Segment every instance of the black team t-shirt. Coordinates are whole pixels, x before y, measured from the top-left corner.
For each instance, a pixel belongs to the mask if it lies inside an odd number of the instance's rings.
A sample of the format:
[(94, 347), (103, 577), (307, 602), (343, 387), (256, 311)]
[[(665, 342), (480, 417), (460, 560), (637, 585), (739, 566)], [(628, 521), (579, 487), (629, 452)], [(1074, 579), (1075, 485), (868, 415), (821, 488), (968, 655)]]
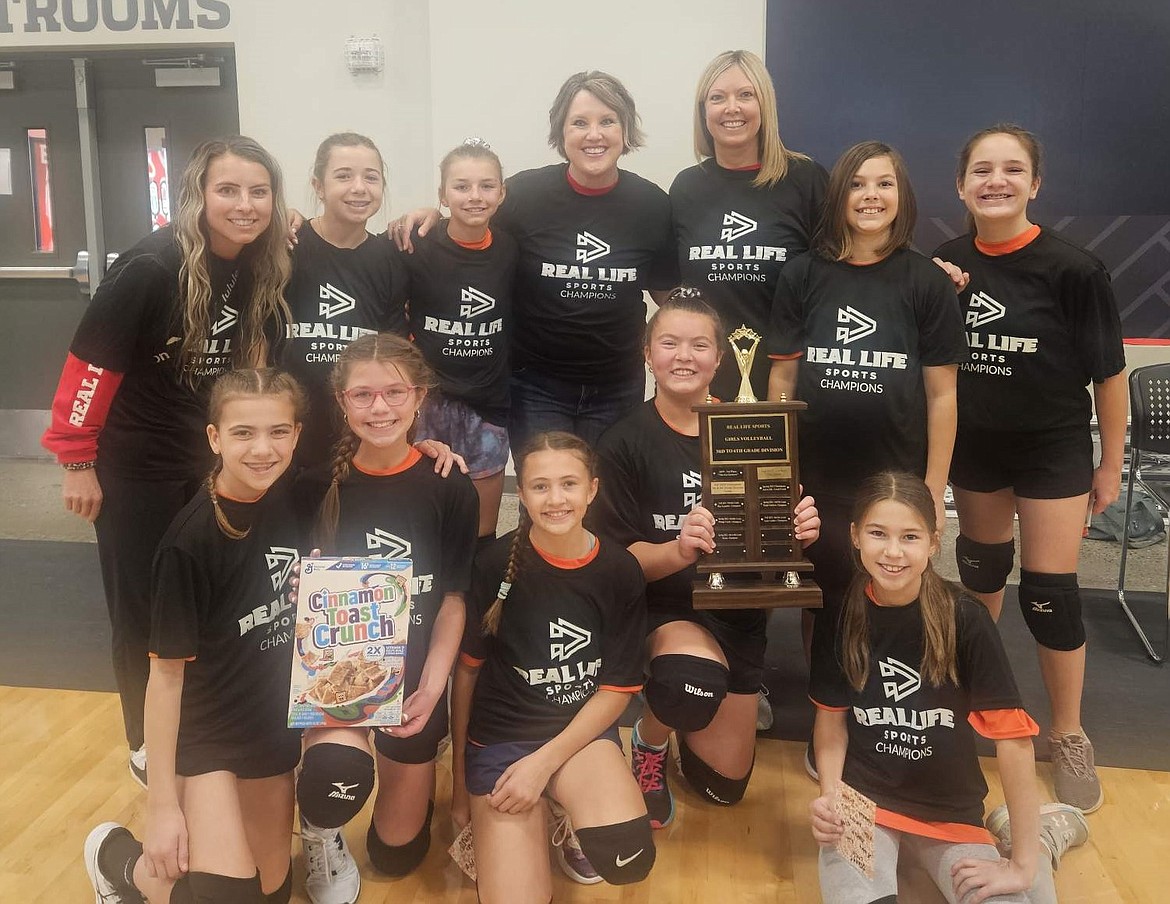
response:
[(124, 375), (98, 439), (98, 461), (103, 470), (124, 477), (149, 480), (193, 479), (205, 474), (211, 465), (211, 453), (204, 437), (209, 391), (216, 378), (233, 368), (234, 347), (251, 295), (246, 248), (237, 262), (208, 256), (211, 297), (209, 327), (200, 350), (186, 366), (179, 361), (184, 339), (180, 279), (181, 253), (172, 227), (165, 227), (150, 235), (117, 258), (88, 305), (69, 349), (79, 360)]
[(878, 263), (862, 267), (828, 259), (813, 251), (787, 265), (778, 279), (768, 346), (770, 356), (801, 355), (796, 395), (809, 406), (798, 418), (802, 481), (806, 494), (852, 499), (862, 480), (887, 468), (925, 474), (927, 450), (926, 398), (922, 367), (961, 364), (968, 356), (955, 290), (943, 270), (917, 252), (901, 249)]
[(447, 222), (443, 222), (424, 238), (414, 237), (414, 254), (402, 255), (409, 275), (409, 328), (414, 340), (437, 375), (442, 394), (465, 402), (490, 422), (503, 425), (509, 401), (509, 347), (512, 337), (512, 303), (518, 254), (514, 239), (500, 230), (492, 230), (490, 246), (482, 249), (467, 248), (454, 241), (447, 232)]
[(282, 366), (299, 379), (309, 394), (311, 409), (298, 443), (297, 462), (309, 467), (325, 460), (335, 436), (338, 407), (329, 388), (330, 375), (341, 351), (359, 336), (384, 331), (407, 335), (405, 304), (406, 273), (392, 241), (369, 234), (357, 248), (339, 248), (324, 240), (307, 221), (300, 229), (293, 259), (293, 269), (286, 296), (292, 315), (281, 357)]
[(1088, 426), (1092, 404), (1086, 386), (1090, 381), (1100, 382), (1120, 372), (1125, 366), (1120, 320), (1107, 269), (1099, 259), (1046, 229), (1038, 237), (1017, 251), (993, 256), (978, 250), (970, 234), (945, 243), (934, 253), (971, 273), (971, 281), (960, 296), (971, 354), (958, 375), (959, 431), (1032, 431)]
[[(348, 478), (340, 485), (340, 515), (335, 549), (325, 551), (327, 555), (370, 556), (411, 559), (413, 563), (411, 611), (404, 691), (409, 696), (417, 687), (430, 647), (431, 632), (445, 594), (468, 591), (478, 529), (478, 498), (469, 478), (454, 471), (445, 479), (433, 472), (434, 462), (412, 449), (402, 467), (389, 474), (369, 474), (352, 464)], [(324, 466), (303, 472), (296, 481), (297, 509), (303, 526), (311, 526), (331, 479), (331, 468)]]
[[(728, 333), (744, 324), (762, 336), (768, 336), (771, 308), (778, 276), (787, 262), (807, 251), (819, 221), (828, 177), (823, 167), (808, 158), (792, 158), (784, 178), (769, 188), (752, 186), (759, 169), (742, 170), (726, 169), (709, 159), (678, 174), (670, 190), (673, 225), (677, 243), (682, 284), (698, 288), (719, 313)], [(728, 401), (736, 397), (741, 379), (733, 356), (726, 355), (712, 384), (712, 394)], [(769, 362), (762, 346), (752, 368), (752, 384), (757, 398), (766, 399)]]
[(867, 599), (870, 643), (870, 669), (865, 687), (859, 692), (851, 688), (840, 665), (841, 655), (813, 660), (809, 694), (820, 707), (847, 710), (848, 746), (842, 778), (885, 810), (920, 820), (981, 826), (987, 787), (979, 765), (973, 729), (967, 718), (974, 712), (1021, 709), (1022, 702), (996, 628), (984, 606), (966, 596), (958, 598), (956, 608), (958, 686), (948, 682), (934, 688), (919, 672), (923, 651), (923, 626), (920, 602), (900, 607), (882, 607)]
[(496, 541), (477, 558), (462, 650), (464, 661), (482, 666), (475, 688), (468, 731), (469, 739), (483, 745), (523, 741), (546, 741), (560, 733), (597, 689), (634, 693), (642, 688), (643, 647), (646, 620), (644, 582), (640, 566), (631, 554), (610, 539), (599, 539), (591, 555), (581, 560), (548, 559), (529, 544), (524, 548), (519, 572), (504, 605), (497, 635), (483, 635), (482, 618), (495, 600), (509, 557), (514, 531)]
[(507, 195), (493, 222), (512, 234), (521, 250), (514, 309), (513, 365), (573, 383), (609, 386), (636, 378), (642, 367), (641, 349), (646, 313), (643, 289), (671, 289), (677, 282), (676, 252), (672, 236), (669, 198), (659, 187), (632, 172), (622, 171), (614, 188), (602, 194), (581, 194), (567, 181), (567, 163), (522, 172), (507, 180)]
[(296, 523), (285, 477), (255, 503), (241, 503), (220, 496), (220, 505), (233, 527), (250, 531), (244, 539), (233, 540), (220, 531), (205, 487), (179, 512), (156, 550), (153, 566), (150, 653), (162, 659), (188, 659), (184, 672), (176, 765), (179, 775), (198, 774), (238, 760), (256, 761), (297, 749), (299, 734), (286, 728), (295, 608), (289, 597), (293, 567), (298, 560)]

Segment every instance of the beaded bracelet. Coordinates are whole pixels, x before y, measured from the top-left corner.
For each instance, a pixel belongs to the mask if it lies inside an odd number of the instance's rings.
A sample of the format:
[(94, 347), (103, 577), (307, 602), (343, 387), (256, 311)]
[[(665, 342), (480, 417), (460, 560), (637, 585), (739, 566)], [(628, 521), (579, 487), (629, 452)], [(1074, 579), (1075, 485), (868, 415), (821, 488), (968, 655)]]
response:
[(67, 471), (81, 471), (93, 469), (97, 463), (93, 460), (88, 461), (63, 463), (62, 467)]

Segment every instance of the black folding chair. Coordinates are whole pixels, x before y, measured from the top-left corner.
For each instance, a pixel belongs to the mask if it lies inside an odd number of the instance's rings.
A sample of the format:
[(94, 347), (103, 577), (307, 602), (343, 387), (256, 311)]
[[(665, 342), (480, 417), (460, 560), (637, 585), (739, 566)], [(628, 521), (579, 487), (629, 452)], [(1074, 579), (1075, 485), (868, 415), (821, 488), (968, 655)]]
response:
[(1129, 379), (1131, 415), (1130, 440), (1130, 458), (1125, 500), (1125, 528), (1122, 532), (1120, 561), (1117, 593), (1120, 606), (1136, 632), (1149, 657), (1159, 663), (1163, 662), (1170, 648), (1170, 543), (1168, 543), (1166, 582), (1167, 604), (1162, 653), (1156, 651), (1145, 631), (1132, 612), (1125, 599), (1125, 580), (1129, 539), (1128, 525), (1131, 517), (1135, 484), (1140, 485), (1166, 505), (1168, 496), (1164, 487), (1161, 492), (1141, 477), (1142, 453), (1170, 455), (1170, 364), (1157, 364), (1138, 368), (1131, 372)]

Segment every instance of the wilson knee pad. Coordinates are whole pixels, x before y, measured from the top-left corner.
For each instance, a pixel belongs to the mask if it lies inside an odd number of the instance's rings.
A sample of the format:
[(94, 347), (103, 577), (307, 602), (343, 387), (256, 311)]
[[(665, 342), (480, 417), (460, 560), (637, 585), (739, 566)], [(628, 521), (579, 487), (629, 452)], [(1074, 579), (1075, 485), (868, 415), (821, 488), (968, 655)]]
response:
[(1021, 570), (1019, 589), (1019, 602), (1024, 619), (1033, 636), (1040, 645), (1053, 650), (1068, 651), (1077, 649), (1086, 642), (1077, 577), (1076, 573), (1052, 574)]
[(1015, 551), (1014, 540), (993, 544), (979, 543), (960, 533), (956, 539), (955, 549), (958, 571), (962, 584), (970, 590), (979, 593), (996, 593), (1004, 587), (1013, 567)]
[(711, 722), (728, 691), (729, 670), (719, 662), (685, 654), (667, 654), (654, 657), (648, 665), (649, 676), (644, 688), (646, 701), (655, 717), (665, 725), (678, 731), (699, 731)]
[(200, 872), (191, 872), (179, 879), (173, 887), (169, 898), (170, 904), (265, 904), (265, 896), (262, 891), (259, 873), (251, 878), (245, 879)]
[(265, 904), (289, 904), (291, 899), (292, 877), (292, 864), (290, 860), (289, 868), (284, 881), (278, 889), (264, 896)]
[(644, 815), (626, 822), (604, 826), (575, 829), (575, 833), (583, 853), (600, 876), (607, 882), (614, 885), (630, 884), (644, 880), (655, 862), (656, 854), (649, 817)]
[(680, 771), (694, 790), (710, 801), (721, 805), (728, 806), (736, 804), (743, 798), (754, 768), (754, 760), (746, 775), (739, 779), (731, 779), (716, 771), (689, 748), (681, 735), (676, 735), (676, 741), (678, 746)]
[(304, 754), (301, 771), (297, 783), (297, 799), (302, 815), (307, 822), (319, 828), (338, 828), (349, 822), (362, 808), (371, 794), (374, 783), (374, 761), (369, 752), (352, 746), (330, 743), (321, 743), (308, 748)]
[(367, 835), (367, 851), (373, 866), (384, 874), (397, 877), (408, 875), (420, 865), (428, 852), (431, 840), (431, 824), (434, 808), (434, 802), (430, 801), (423, 825), (416, 836), (404, 845), (391, 846), (382, 841), (372, 822)]

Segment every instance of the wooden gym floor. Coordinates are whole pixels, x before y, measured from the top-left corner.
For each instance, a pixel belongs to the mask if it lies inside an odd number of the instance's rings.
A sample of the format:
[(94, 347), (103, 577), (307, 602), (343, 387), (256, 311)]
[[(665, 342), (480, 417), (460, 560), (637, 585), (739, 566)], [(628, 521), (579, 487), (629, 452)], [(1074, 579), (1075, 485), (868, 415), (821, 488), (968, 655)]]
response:
[[(144, 824), (145, 794), (129, 777), (117, 698), (113, 694), (0, 687), (0, 901), (24, 904), (79, 904), (93, 900), (81, 857), (84, 838), (92, 826), (107, 819), (121, 822), (140, 835)], [(626, 888), (574, 885), (555, 871), (555, 901), (569, 902), (637, 902), (641, 904), (819, 902), (815, 849), (805, 815), (817, 788), (802, 771), (803, 744), (761, 740), (754, 775), (745, 801), (732, 809), (701, 803), (676, 776), (677, 814), (672, 826), (656, 834), (658, 863), (647, 882)], [(1170, 773), (1102, 768), (1107, 803), (1089, 818), (1091, 834), (1088, 844), (1067, 854), (1056, 877), (1060, 900), (1066, 904), (1107, 904), (1111, 902), (1163, 903), (1170, 899)], [(448, 901), (475, 904), (475, 891), (445, 854), (452, 837), (448, 814), (450, 775), (448, 754), (440, 763), (432, 849), (417, 874), (393, 882), (373, 876), (363, 849), (368, 813), (353, 822), (346, 834), (363, 873), (362, 904)], [(1002, 801), (994, 760), (983, 763), (990, 787), (988, 808)], [(912, 888), (900, 897), (905, 902), (935, 902), (938, 893)], [(307, 900), (297, 888), (305, 869), (294, 839), (297, 854), (293, 901), (302, 904)], [(1039, 765), (1040, 775), (1051, 795), (1047, 764)]]

